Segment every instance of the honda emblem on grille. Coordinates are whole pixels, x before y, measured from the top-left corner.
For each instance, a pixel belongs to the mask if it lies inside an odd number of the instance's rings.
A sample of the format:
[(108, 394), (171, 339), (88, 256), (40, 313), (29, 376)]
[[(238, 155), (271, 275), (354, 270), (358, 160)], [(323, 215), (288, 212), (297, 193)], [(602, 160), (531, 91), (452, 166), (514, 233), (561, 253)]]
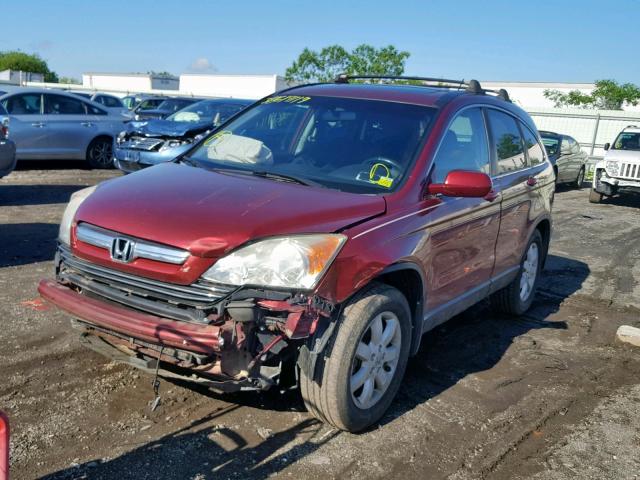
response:
[(112, 242), (110, 254), (112, 259), (119, 262), (127, 263), (133, 260), (134, 248), (134, 242), (126, 238), (116, 237)]

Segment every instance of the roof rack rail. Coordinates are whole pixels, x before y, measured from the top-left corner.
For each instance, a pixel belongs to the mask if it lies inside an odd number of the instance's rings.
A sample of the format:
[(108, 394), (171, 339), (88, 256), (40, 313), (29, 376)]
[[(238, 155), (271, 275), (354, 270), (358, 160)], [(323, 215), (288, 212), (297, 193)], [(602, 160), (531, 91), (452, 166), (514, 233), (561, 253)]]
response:
[(463, 80), (448, 79), (427, 77), (409, 76), (377, 75), (357, 75), (339, 74), (334, 81), (336, 83), (349, 83), (349, 80), (403, 80), (436, 83), (436, 85), (428, 85), (431, 86), (446, 88), (456, 88), (460, 89), (469, 85)]
[(624, 128), (638, 128), (637, 125), (628, 125)]
[(491, 93), (508, 102), (511, 102), (508, 92), (504, 89), (495, 90), (487, 89), (483, 89), (479, 81), (473, 79), (468, 81), (428, 77), (408, 76), (378, 75), (359, 75), (339, 74), (334, 81), (336, 83), (346, 84), (351, 80), (391, 80), (418, 81), (430, 84), (424, 86), (455, 89), (461, 90), (464, 86), (464, 90), (470, 93), (480, 95)]

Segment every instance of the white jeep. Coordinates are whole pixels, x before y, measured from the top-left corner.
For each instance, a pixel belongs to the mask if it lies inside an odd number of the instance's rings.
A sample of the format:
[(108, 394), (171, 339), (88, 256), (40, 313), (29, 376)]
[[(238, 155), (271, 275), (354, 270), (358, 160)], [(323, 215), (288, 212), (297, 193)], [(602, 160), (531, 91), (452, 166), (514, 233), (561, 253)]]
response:
[(625, 128), (618, 135), (612, 146), (607, 142), (604, 146), (606, 152), (604, 158), (595, 165), (589, 200), (592, 203), (600, 203), (605, 196), (611, 196), (622, 193), (634, 191), (640, 194), (640, 128), (634, 125)]

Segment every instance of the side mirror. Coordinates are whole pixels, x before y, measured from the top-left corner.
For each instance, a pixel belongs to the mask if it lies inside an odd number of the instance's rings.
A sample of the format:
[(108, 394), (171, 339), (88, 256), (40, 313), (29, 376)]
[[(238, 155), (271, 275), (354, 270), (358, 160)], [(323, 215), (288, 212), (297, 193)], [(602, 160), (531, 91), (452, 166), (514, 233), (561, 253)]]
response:
[(610, 147), (610, 143), (608, 142), (604, 144), (604, 149), (605, 151), (609, 150)]
[(484, 173), (475, 171), (455, 170), (448, 173), (443, 183), (433, 183), (428, 185), (427, 190), (430, 195), (440, 194), (445, 196), (458, 197), (484, 197), (488, 195), (492, 189), (492, 182), (490, 177)]

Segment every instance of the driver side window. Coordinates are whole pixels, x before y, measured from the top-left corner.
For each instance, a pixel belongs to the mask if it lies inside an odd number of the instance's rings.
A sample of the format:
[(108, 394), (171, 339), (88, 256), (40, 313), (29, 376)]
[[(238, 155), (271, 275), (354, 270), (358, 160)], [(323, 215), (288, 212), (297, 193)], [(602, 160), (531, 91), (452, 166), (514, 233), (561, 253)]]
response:
[(479, 171), (490, 175), (490, 158), (484, 117), (480, 108), (471, 108), (463, 111), (452, 121), (445, 133), (434, 159), (435, 166), (432, 181), (436, 183), (442, 183), (451, 170), (464, 170)]

